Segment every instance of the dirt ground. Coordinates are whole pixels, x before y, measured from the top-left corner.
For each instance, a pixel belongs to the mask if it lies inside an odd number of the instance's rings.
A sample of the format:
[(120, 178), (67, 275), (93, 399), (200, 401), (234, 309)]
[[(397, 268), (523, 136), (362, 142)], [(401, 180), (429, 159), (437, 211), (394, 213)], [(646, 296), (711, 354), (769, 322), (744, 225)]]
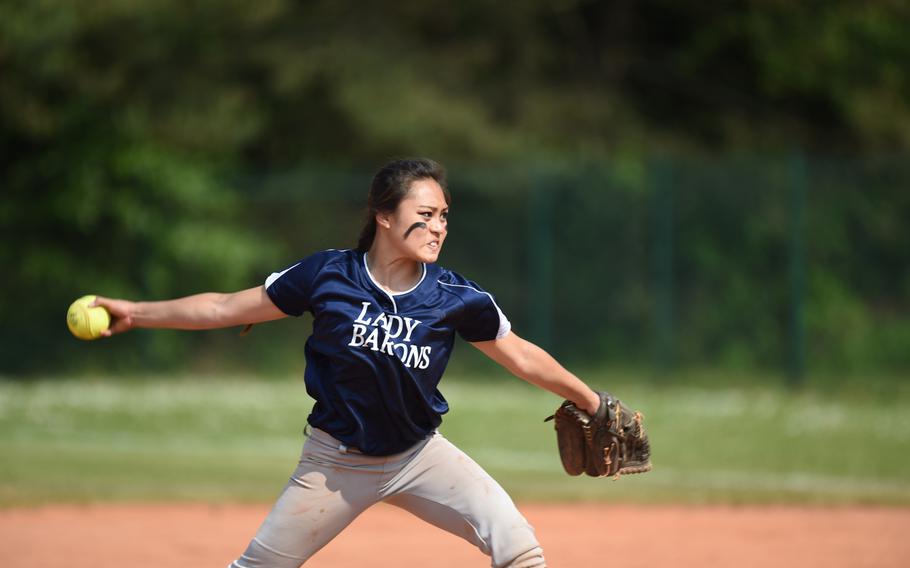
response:
[[(525, 503), (519, 507), (535, 527), (551, 567), (599, 566), (620, 565), (626, 568), (651, 567), (849, 567), (910, 567), (910, 508), (697, 507), (685, 506), (542, 505)], [(0, 510), (0, 564), (5, 568), (151, 568), (224, 567), (241, 552), (267, 512), (268, 506), (148, 505), (93, 505)], [(379, 505), (367, 511), (306, 565), (315, 568), (388, 567), (442, 567), (489, 566), (488, 559), (470, 545), (391, 506)]]

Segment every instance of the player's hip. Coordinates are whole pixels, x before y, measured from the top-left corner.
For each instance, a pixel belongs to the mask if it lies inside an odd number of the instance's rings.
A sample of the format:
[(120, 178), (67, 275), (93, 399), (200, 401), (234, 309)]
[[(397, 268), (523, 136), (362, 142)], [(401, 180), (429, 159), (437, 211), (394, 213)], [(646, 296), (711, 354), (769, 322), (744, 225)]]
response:
[(385, 473), (402, 467), (413, 459), (430, 441), (433, 437), (440, 435), (435, 431), (406, 450), (402, 452), (386, 456), (375, 456), (364, 454), (357, 448), (345, 444), (330, 434), (318, 428), (310, 427), (308, 431), (308, 436), (301, 453), (300, 463), (323, 464), (334, 468), (349, 469), (365, 472)]

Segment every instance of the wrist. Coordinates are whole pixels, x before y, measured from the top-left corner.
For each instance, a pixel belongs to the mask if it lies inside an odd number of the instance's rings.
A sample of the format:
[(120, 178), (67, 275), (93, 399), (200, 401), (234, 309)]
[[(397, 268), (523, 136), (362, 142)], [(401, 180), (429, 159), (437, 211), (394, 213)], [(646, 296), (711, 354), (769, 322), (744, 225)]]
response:
[(594, 416), (597, 412), (599, 408), (601, 403), (601, 399), (599, 395), (594, 391), (589, 389), (587, 394), (586, 394), (583, 408), (589, 415)]
[(124, 307), (123, 305), (123, 318), (130, 322), (130, 327), (141, 327), (143, 320), (142, 302), (136, 302), (128, 301)]

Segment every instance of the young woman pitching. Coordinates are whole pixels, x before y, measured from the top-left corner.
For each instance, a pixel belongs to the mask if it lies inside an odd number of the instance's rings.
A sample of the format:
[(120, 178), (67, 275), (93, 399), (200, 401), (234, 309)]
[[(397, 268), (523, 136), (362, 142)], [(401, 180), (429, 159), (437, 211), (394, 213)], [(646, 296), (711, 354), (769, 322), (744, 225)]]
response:
[(369, 216), (356, 249), (321, 251), (269, 276), (263, 285), (230, 294), (208, 293), (162, 302), (133, 302), (98, 297), (96, 305), (105, 306), (115, 319), (105, 336), (137, 328), (208, 329), (269, 321), (311, 312), (314, 326), (305, 347), (307, 392), (316, 402), (308, 419), (309, 431), (299, 463), (285, 489), (244, 553), (232, 563), (231, 568), (290, 568), (300, 566), (371, 505), (381, 501), (406, 509), (424, 520), (473, 543), (492, 558), (492, 567), (545, 567), (544, 555), (532, 528), (503, 489), (482, 468), (437, 431), (449, 404), (437, 389), (452, 351), (456, 333), (518, 377), (567, 399), (593, 415), (598, 410), (599, 396), (540, 348), (517, 336), (492, 296), (470, 280), (435, 264), (446, 239), (450, 198), (442, 166), (429, 159), (391, 161), (373, 178), (368, 199)]

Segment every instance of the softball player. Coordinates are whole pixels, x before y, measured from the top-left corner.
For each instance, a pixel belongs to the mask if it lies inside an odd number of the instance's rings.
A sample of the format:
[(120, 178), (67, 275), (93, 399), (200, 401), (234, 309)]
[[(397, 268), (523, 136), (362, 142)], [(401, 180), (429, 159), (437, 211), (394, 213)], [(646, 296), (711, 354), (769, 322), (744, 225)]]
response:
[(441, 435), (437, 429), (449, 407), (438, 386), (452, 351), (456, 333), (514, 374), (573, 402), (593, 415), (600, 403), (597, 395), (540, 348), (516, 336), (493, 297), (473, 282), (435, 264), (446, 237), (450, 198), (442, 167), (430, 159), (389, 162), (373, 179), (368, 199), (369, 215), (356, 249), (318, 252), (268, 277), (262, 286), (231, 294), (208, 293), (164, 302), (135, 302), (98, 298), (95, 304), (105, 306), (116, 319), (106, 336), (136, 327), (202, 329), (262, 322), (310, 312), (314, 316), (312, 333), (305, 345), (307, 393), (316, 401), (308, 420), (309, 432), (297, 467), (278, 500), (244, 553), (231, 564), (231, 568), (290, 568), (300, 566), (371, 505), (381, 501), (406, 509), (424, 520), (468, 540), (492, 558), (492, 566), (523, 568), (545, 566), (544, 555), (532, 529), (503, 489), (480, 466)]

